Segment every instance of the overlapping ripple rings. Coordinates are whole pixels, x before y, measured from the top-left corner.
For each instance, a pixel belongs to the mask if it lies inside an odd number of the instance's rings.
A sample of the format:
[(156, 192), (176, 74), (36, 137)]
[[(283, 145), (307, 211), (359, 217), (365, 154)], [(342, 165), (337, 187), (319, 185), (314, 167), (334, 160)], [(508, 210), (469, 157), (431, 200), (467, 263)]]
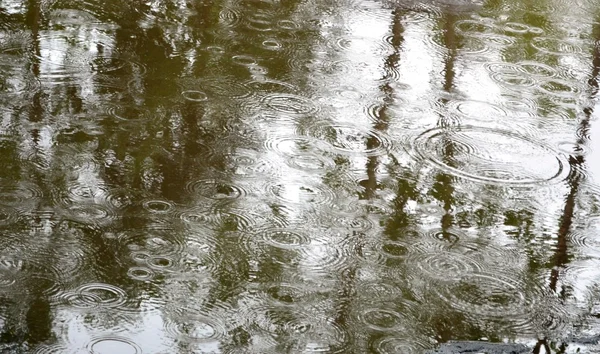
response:
[(564, 179), (569, 174), (569, 165), (566, 158), (552, 148), (537, 140), (508, 131), (496, 129), (487, 129), (470, 126), (449, 130), (435, 128), (424, 132), (415, 139), (413, 144), (418, 157), (456, 176), (484, 183), (507, 185), (522, 185), (545, 184)]

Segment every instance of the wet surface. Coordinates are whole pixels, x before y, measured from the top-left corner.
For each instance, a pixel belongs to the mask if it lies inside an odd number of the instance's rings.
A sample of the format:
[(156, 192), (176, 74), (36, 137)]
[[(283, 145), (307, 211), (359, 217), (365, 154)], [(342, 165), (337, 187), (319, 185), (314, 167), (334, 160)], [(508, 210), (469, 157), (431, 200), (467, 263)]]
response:
[(589, 0), (500, 1), (418, 0), (376, 1), (118, 1), (0, 1), (0, 351), (12, 353), (431, 353), (487, 352), (600, 353), (600, 272), (600, 124), (597, 120), (600, 65), (600, 2)]

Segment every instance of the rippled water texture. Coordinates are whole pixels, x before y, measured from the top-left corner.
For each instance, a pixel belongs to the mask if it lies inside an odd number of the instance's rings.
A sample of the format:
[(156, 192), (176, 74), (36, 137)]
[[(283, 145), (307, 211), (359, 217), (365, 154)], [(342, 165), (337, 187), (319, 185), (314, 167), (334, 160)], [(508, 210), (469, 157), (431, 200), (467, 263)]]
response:
[(600, 74), (600, 0), (382, 0), (286, 1), (242, 0), (220, 1), (29, 0), (0, 2), (0, 352), (49, 354), (284, 353), (600, 353), (600, 131), (598, 98)]

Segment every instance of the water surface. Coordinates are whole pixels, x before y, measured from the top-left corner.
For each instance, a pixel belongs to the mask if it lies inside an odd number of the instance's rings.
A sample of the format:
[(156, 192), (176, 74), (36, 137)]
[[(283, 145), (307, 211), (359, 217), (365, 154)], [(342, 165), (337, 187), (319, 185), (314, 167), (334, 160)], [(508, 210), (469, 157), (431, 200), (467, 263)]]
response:
[(600, 2), (595, 0), (485, 1), (447, 0), (343, 0), (107, 1), (0, 1), (0, 352), (12, 353), (423, 353), (438, 349), (458, 352), (461, 345), (486, 345), (544, 353), (600, 352), (600, 126), (597, 119), (600, 72)]

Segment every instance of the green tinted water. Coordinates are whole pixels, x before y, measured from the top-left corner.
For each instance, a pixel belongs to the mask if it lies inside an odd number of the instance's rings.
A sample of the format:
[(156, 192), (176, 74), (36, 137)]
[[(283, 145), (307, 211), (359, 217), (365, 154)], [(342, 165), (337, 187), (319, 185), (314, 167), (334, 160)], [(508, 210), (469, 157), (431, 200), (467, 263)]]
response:
[(439, 348), (455, 354), (470, 346), (506, 341), (510, 346), (482, 347), (476, 350), (548, 353), (600, 352), (600, 155), (600, 124), (597, 120), (600, 61), (600, 2), (593, 0), (498, 1), (324, 1), (42, 1), (0, 1), (0, 352), (17, 353), (422, 353)]

